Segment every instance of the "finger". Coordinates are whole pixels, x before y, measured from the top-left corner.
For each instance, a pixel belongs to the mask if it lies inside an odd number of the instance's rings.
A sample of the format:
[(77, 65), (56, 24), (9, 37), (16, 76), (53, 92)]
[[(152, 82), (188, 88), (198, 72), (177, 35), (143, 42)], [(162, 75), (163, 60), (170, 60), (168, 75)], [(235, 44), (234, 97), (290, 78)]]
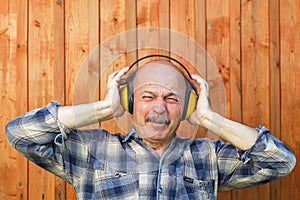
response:
[(108, 79), (108, 83), (111, 83), (118, 72), (118, 71), (114, 72), (113, 73), (109, 75)]
[(118, 71), (113, 72), (108, 78), (109, 82), (114, 81), (118, 81), (116, 82), (120, 81), (121, 77), (125, 75), (129, 69), (129, 67), (126, 67)]
[(128, 72), (129, 68), (128, 66), (124, 68), (119, 71), (118, 70), (116, 74), (114, 74), (114, 78), (117, 82), (118, 81)]
[(196, 74), (193, 74), (191, 75), (194, 80), (198, 83), (199, 83), (200, 87), (200, 89), (203, 91), (204, 90), (208, 92), (209, 90), (209, 86), (207, 82), (200, 76)]

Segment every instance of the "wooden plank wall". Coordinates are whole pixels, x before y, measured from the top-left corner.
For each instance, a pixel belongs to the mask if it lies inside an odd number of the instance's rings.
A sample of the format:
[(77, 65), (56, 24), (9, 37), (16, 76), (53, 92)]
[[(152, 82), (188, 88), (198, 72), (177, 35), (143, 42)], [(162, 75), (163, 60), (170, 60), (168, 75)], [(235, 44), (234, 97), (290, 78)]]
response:
[[(153, 34), (151, 30), (142, 35), (137, 31), (131, 31), (128, 37), (124, 37), (116, 44), (107, 44), (111, 52), (127, 52), (115, 61), (105, 70), (105, 66), (97, 67), (97, 63), (105, 65), (104, 58), (113, 60), (114, 53), (107, 58), (104, 52), (95, 53), (95, 47), (115, 35), (130, 30), (147, 27), (168, 29), (179, 32), (193, 39), (207, 51), (217, 66), (226, 90), (226, 116), (252, 126), (262, 124), (271, 129), (272, 133), (290, 146), (299, 159), (300, 145), (300, 114), (300, 1), (296, 0), (189, 0), (125, 0), (80, 0), (76, 1), (66, 0), (1, 0), (0, 5), (0, 91), (1, 95), (0, 116), (0, 200), (29, 200), (33, 199), (50, 200), (75, 199), (75, 193), (70, 185), (29, 162), (8, 145), (5, 135), (5, 125), (13, 118), (29, 110), (46, 105), (52, 98), (66, 104), (77, 103), (100, 99), (105, 93), (106, 75), (132, 62), (137, 58), (150, 53), (166, 53), (160, 47), (163, 43), (167, 48), (172, 49), (172, 38), (158, 32)], [(226, 200), (254, 199), (265, 200), (297, 200), (300, 195), (300, 170), (298, 164), (291, 174), (279, 181), (261, 186), (246, 189), (223, 192), (219, 192), (219, 199)], [(95, 73), (104, 75), (95, 90), (89, 91)], [(117, 123), (113, 120), (100, 125), (114, 132), (118, 130)], [(149, 37), (148, 43), (157, 42), (152, 49), (142, 49), (149, 44), (138, 42), (143, 37)], [(189, 59), (197, 62), (197, 54), (183, 45), (183, 50), (190, 55)], [(92, 52), (104, 59), (94, 56), (87, 61), (89, 67), (83, 69), (82, 64)], [(210, 75), (205, 67), (203, 72), (207, 79)], [(76, 89), (75, 81), (80, 82), (79, 90)], [(77, 77), (80, 70), (80, 79)]]

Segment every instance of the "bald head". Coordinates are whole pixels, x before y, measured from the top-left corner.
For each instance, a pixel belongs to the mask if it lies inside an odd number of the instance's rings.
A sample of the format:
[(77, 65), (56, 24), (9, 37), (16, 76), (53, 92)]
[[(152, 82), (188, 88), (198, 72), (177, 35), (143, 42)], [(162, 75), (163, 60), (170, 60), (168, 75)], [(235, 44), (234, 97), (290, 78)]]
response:
[(141, 87), (145, 85), (153, 84), (160, 85), (174, 92), (180, 93), (185, 92), (186, 88), (186, 84), (184, 76), (182, 74), (176, 66), (170, 62), (161, 60), (157, 61), (151, 61), (140, 67), (136, 73), (133, 83), (133, 87), (136, 89)]

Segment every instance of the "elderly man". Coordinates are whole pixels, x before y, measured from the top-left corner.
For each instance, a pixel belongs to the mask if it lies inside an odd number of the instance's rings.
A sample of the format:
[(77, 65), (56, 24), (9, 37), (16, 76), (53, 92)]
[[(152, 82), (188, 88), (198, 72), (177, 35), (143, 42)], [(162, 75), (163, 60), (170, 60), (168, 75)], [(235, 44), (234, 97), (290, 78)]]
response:
[[(102, 129), (92, 130), (80, 130), (76, 128), (117, 117), (122, 116), (126, 105), (122, 104), (120, 98), (120, 81), (128, 71), (128, 67), (114, 73), (109, 77), (106, 96), (102, 101), (74, 106), (62, 106), (54, 101), (45, 107), (27, 113), (11, 121), (7, 126), (7, 137), (12, 146), (33, 162), (66, 180), (74, 186), (78, 199), (216, 199), (218, 189), (226, 190), (251, 186), (273, 181), (288, 174), (293, 168), (295, 164), (295, 156), (283, 143), (271, 135), (267, 129), (261, 126), (252, 128), (225, 118), (211, 110), (208, 98), (208, 89), (207, 84), (198, 74), (193, 74), (192, 78), (199, 85), (200, 91), (197, 96), (197, 104), (190, 115), (183, 117), (186, 112), (186, 93), (189, 83), (187, 79), (175, 65), (167, 61), (150, 61), (129, 76), (127, 84), (131, 87), (131, 115), (133, 126), (126, 135), (118, 134), (111, 134)], [(185, 117), (191, 124), (204, 127), (228, 141), (224, 142), (220, 140), (213, 141), (201, 138), (193, 140), (179, 137), (176, 133), (178, 126)]]

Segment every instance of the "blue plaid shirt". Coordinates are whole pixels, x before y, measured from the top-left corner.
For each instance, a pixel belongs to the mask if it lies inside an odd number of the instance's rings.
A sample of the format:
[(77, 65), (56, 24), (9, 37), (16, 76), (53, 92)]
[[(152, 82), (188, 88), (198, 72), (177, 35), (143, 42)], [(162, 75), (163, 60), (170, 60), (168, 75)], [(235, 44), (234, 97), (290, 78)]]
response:
[(226, 190), (251, 186), (273, 181), (288, 174), (293, 168), (295, 164), (295, 156), (282, 142), (270, 135), (269, 131), (263, 127), (258, 127), (259, 136), (255, 145), (247, 151), (240, 151), (230, 144), (220, 140), (212, 141), (208, 139), (201, 139), (189, 140), (175, 136), (164, 155), (160, 157), (152, 148), (145, 144), (133, 127), (127, 135), (117, 134), (111, 134), (104, 130), (72, 130), (60, 123), (57, 118), (57, 107), (61, 105), (53, 101), (47, 107), (34, 110), (15, 119), (8, 124), (6, 130), (8, 139), (12, 146), (33, 162), (45, 169), (61, 177), (73, 185), (77, 194), (77, 199), (212, 199), (216, 199), (218, 189)]

